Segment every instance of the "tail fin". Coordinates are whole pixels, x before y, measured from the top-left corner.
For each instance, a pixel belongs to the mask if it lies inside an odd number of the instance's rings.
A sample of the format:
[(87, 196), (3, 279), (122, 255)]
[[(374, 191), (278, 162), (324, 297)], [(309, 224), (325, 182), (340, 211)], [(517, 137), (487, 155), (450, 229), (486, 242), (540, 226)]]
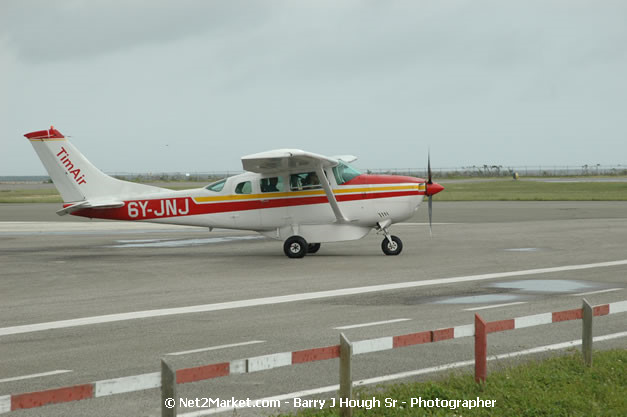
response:
[(105, 174), (93, 165), (57, 130), (52, 125), (50, 129), (29, 133), (23, 136), (28, 138), (61, 195), (65, 203), (71, 203), (87, 201), (114, 200), (118, 201), (126, 197), (158, 192), (166, 190), (161, 188), (147, 185), (133, 183), (116, 179)]

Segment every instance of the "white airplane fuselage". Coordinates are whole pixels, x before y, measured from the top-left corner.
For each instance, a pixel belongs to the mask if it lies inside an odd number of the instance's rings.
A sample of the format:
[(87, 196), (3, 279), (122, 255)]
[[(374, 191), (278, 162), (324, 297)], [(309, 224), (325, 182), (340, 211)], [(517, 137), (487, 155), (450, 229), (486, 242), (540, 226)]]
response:
[[(423, 180), (417, 178), (386, 175), (371, 175), (363, 174), (354, 180), (357, 184), (348, 183), (338, 186), (330, 169), (326, 173), (339, 206), (349, 222), (343, 225), (338, 224), (324, 191), (320, 188), (271, 192), (261, 192), (261, 180), (267, 176), (254, 173), (246, 173), (227, 178), (222, 190), (217, 192), (202, 188), (188, 190), (161, 192), (143, 195), (141, 199), (124, 199), (124, 207), (103, 209), (91, 208), (76, 211), (71, 214), (85, 217), (118, 220), (137, 221), (216, 228), (253, 230), (272, 238), (283, 240), (294, 234), (304, 235), (308, 241), (327, 242), (357, 239), (364, 236), (378, 223), (388, 219), (393, 223), (405, 220), (412, 216), (424, 198), (426, 185)], [(249, 193), (236, 193), (236, 185), (250, 181), (251, 188)], [(288, 174), (284, 174), (283, 183), (287, 184)]]

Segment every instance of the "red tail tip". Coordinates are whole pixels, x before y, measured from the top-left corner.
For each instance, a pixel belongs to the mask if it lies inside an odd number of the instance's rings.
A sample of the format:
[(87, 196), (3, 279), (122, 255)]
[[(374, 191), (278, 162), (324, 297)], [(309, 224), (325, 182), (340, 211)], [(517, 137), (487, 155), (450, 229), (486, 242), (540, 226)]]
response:
[(54, 126), (51, 126), (50, 129), (33, 132), (25, 134), (24, 136), (29, 139), (41, 139), (60, 138), (64, 138), (64, 136), (59, 131), (54, 128)]

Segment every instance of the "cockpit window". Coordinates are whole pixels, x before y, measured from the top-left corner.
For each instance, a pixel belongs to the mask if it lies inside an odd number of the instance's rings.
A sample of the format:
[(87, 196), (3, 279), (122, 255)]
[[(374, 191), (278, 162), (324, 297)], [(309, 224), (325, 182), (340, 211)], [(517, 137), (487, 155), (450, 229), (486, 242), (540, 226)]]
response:
[(221, 192), (226, 182), (226, 178), (222, 180), (218, 181), (211, 184), (204, 188), (207, 188), (205, 189), (215, 192)]
[(344, 161), (339, 161), (339, 164), (333, 168), (333, 172), (336, 179), (337, 184), (341, 185), (353, 179), (362, 174), (358, 170), (343, 162)]

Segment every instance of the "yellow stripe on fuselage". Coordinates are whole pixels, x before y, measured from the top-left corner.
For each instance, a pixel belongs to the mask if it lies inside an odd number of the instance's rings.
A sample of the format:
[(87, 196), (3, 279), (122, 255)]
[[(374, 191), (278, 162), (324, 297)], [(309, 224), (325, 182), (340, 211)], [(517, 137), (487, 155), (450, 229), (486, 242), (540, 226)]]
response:
[(342, 189), (335, 189), (333, 194), (354, 193), (360, 193), (386, 191), (404, 191), (413, 190), (424, 191), (426, 186), (416, 184), (418, 185), (406, 186), (399, 186), (377, 187), (360, 188)]
[[(273, 192), (258, 194), (241, 194), (222, 196), (208, 197), (194, 197), (194, 202), (200, 203), (246, 200), (263, 199), (278, 198), (297, 197), (320, 196), (326, 195), (324, 190), (318, 189), (317, 190), (282, 192)], [(418, 185), (406, 186), (372, 187), (337, 189), (333, 190), (334, 194), (360, 193), (390, 191), (407, 191), (411, 190), (424, 191), (426, 187), (422, 184)]]
[(325, 194), (323, 190), (312, 191), (282, 192), (272, 192), (260, 194), (244, 194), (210, 197), (195, 197), (194, 200), (199, 203), (204, 202), (229, 201), (256, 199), (261, 199), (276, 198), (287, 197), (308, 196), (323, 195)]

